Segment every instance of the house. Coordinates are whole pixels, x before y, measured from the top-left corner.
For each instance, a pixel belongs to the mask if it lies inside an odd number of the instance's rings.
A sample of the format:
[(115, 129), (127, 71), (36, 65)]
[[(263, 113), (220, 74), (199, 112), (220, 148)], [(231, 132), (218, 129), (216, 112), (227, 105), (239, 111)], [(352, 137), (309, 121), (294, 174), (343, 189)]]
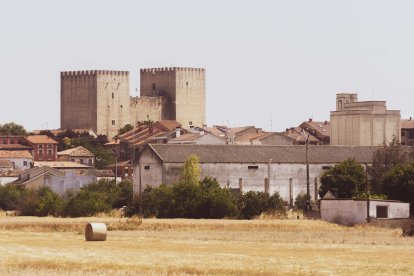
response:
[(92, 168), (91, 167), (87, 165), (78, 163), (71, 161), (35, 161), (34, 163), (34, 167), (49, 167), (54, 168), (60, 170), (68, 170), (66, 171), (73, 170), (81, 170), (79, 169), (89, 170)]
[(402, 119), (401, 122), (401, 145), (414, 146), (414, 121), (411, 116), (409, 119)]
[[(142, 189), (148, 186), (158, 186), (162, 183), (171, 184), (178, 182), (182, 168), (186, 159), (193, 153), (200, 157), (201, 178), (210, 177), (216, 178), (221, 186), (237, 189), (242, 192), (253, 191), (260, 191), (270, 193), (279, 192), (282, 198), (292, 204), (297, 195), (306, 192), (306, 147), (290, 145), (286, 146), (213, 145), (184, 145), (162, 144), (149, 144), (142, 151), (134, 168), (134, 192), (138, 192), (140, 184)], [(321, 172), (349, 158), (354, 158), (361, 163), (372, 163), (373, 154), (377, 147), (354, 147), (310, 146), (308, 150), (310, 191), (312, 199), (317, 199)]]
[(56, 161), (57, 159), (57, 148), (58, 142), (57, 142), (51, 138), (45, 135), (30, 135), (26, 137), (26, 144), (34, 149), (30, 152), (33, 156), (35, 161)]
[[(120, 160), (132, 160), (141, 149), (148, 143), (167, 143), (168, 139), (176, 137), (177, 129), (180, 129), (180, 133), (183, 134), (187, 132), (181, 128), (181, 124), (176, 121), (172, 120), (161, 120), (154, 123), (139, 123), (134, 129), (116, 137), (119, 141), (119, 147), (115, 148), (115, 152), (119, 153)], [(111, 146), (109, 147), (114, 148), (114, 144), (107, 143), (106, 146)]]
[(94, 161), (95, 155), (91, 152), (85, 148), (81, 146), (78, 146), (78, 147), (61, 151), (57, 153), (58, 161), (70, 161), (81, 164), (85, 164), (89, 166), (94, 166)]
[(21, 172), (18, 179), (11, 183), (24, 185), (27, 188), (33, 189), (37, 189), (44, 185), (47, 178), (49, 178), (52, 176), (62, 176), (65, 174), (64, 173), (56, 169), (48, 167), (35, 167)]
[(0, 160), (0, 185), (3, 185), (11, 182), (17, 179), (18, 177), (18, 170), (14, 169), (14, 167), (11, 161), (7, 160)]
[(63, 172), (54, 168), (45, 166), (43, 167), (36, 167), (25, 171), (20, 174), (19, 179), (18, 179), (12, 183), (17, 184), (23, 185), (29, 189), (38, 189), (43, 186), (48, 186), (55, 192), (62, 195), (68, 190), (72, 190), (77, 191), (82, 187), (88, 184), (92, 183), (96, 181), (96, 176), (92, 175), (78, 175), (73, 172)]
[(0, 160), (3, 160), (10, 161), (14, 169), (17, 169), (22, 170), (30, 168), (32, 163), (33, 163), (33, 157), (29, 152), (28, 150), (0, 150)]
[(24, 136), (20, 136), (6, 135), (0, 135), (0, 146), (1, 144), (5, 145), (22, 144), (25, 140)]
[(320, 122), (322, 121), (315, 121), (311, 118), (307, 121), (306, 121), (299, 125), (300, 129), (301, 128), (311, 135), (315, 137), (319, 140), (319, 145), (329, 145), (330, 143), (330, 133), (331, 131), (330, 126), (330, 122), (325, 120), (326, 121)]
[[(327, 199), (323, 198), (320, 202), (321, 219), (325, 221), (346, 225), (364, 224), (367, 220), (367, 201), (360, 199)], [(409, 218), (410, 214), (410, 203), (391, 200), (369, 200), (369, 217), (376, 219), (396, 219)]]
[(300, 127), (293, 127), (286, 129), (286, 131), (281, 134), (286, 137), (290, 142), (291, 145), (305, 145), (307, 140), (309, 145), (319, 145), (323, 144), (317, 137), (303, 128), (299, 126)]

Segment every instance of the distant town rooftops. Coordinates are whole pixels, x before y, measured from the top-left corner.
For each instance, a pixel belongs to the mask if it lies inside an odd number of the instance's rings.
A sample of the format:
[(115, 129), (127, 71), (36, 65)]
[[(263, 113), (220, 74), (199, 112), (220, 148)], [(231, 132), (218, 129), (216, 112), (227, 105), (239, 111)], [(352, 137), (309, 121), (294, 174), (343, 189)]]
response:
[(69, 169), (67, 168), (76, 169), (83, 169), (90, 168), (90, 166), (85, 165), (70, 161), (38, 161), (34, 162), (34, 164), (35, 167), (46, 167), (44, 166), (51, 167), (57, 169)]
[(26, 150), (0, 150), (0, 158), (20, 158), (33, 159), (33, 156)]

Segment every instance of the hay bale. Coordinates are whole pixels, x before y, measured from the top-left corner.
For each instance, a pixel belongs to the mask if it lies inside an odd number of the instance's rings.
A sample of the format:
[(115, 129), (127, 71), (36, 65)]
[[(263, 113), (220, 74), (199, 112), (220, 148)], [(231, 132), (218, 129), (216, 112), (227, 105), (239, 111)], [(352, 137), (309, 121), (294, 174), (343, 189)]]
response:
[(86, 241), (104, 241), (106, 240), (107, 232), (107, 228), (105, 223), (89, 223), (86, 225), (85, 232), (85, 237)]

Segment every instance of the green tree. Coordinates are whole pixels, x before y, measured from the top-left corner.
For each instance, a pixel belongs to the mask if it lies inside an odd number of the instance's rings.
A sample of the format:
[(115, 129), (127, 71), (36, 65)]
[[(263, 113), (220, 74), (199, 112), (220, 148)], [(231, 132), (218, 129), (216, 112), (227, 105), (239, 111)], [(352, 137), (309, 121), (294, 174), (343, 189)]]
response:
[[(384, 194), (388, 195), (389, 199), (405, 201), (414, 204), (414, 163), (407, 163), (405, 164), (400, 164), (395, 166), (384, 175), (381, 188)], [(411, 207), (411, 212), (413, 215), (414, 209), (413, 211)]]
[(28, 133), (24, 128), (22, 125), (17, 124), (13, 122), (9, 122), (11, 123), (1, 124), (0, 125), (0, 135), (7, 135), (24, 136), (28, 135)]
[(373, 161), (372, 167), (369, 169), (370, 177), (371, 175), (372, 190), (371, 192), (380, 194), (385, 192), (381, 188), (384, 178), (385, 174), (391, 170), (396, 166), (409, 162), (414, 162), (413, 156), (414, 157), (412, 149), (410, 152), (407, 148), (402, 147), (398, 140), (394, 137), (392, 141), (388, 143), (384, 142), (381, 148), (380, 148), (374, 152)]
[(36, 215), (39, 216), (46, 216), (51, 215), (57, 217), (57, 216), (61, 216), (63, 212), (64, 204), (63, 198), (56, 193), (51, 190), (52, 189), (46, 186), (43, 186), (38, 190), (39, 200), (36, 206), (35, 211)]
[(326, 193), (326, 192), (330, 191), (338, 198), (351, 198), (360, 194), (365, 191), (366, 179), (366, 175), (363, 167), (353, 159), (349, 159), (336, 165), (332, 168), (324, 172), (321, 177), (321, 184), (319, 190), (319, 194), (322, 198)]
[(240, 216), (244, 219), (251, 219), (265, 212), (267, 213), (274, 212), (285, 213), (285, 205), (284, 201), (280, 197), (280, 196), (277, 192), (270, 197), (269, 194), (262, 192), (258, 192), (250, 191), (240, 196), (238, 204), (239, 204)]
[(132, 130), (133, 128), (134, 127), (130, 124), (126, 124), (125, 126), (120, 129), (119, 128), (118, 135), (121, 135), (127, 132)]
[(191, 154), (186, 160), (183, 167), (182, 172), (180, 179), (180, 182), (189, 184), (196, 185), (199, 183), (200, 179), (200, 173), (201, 171), (199, 165), (199, 158), (196, 154)]

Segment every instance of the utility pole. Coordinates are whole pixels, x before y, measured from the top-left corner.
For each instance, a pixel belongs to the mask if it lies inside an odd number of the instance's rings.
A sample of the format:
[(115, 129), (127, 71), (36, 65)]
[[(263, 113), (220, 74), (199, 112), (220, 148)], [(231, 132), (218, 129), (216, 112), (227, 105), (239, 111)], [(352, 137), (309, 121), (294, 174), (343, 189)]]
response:
[(305, 153), (306, 171), (306, 187), (307, 191), (306, 200), (306, 211), (310, 211), (311, 210), (310, 201), (310, 192), (309, 173), (309, 167), (308, 152), (309, 138), (309, 134), (306, 135), (305, 131), (304, 130), (304, 134), (306, 138), (305, 142), (306, 148)]
[(369, 187), (368, 170), (368, 165), (366, 162), (365, 166), (366, 170), (366, 183), (365, 188), (367, 211), (367, 215), (366, 220), (368, 224), (370, 221), (370, 212), (369, 210), (370, 206), (369, 191)]

